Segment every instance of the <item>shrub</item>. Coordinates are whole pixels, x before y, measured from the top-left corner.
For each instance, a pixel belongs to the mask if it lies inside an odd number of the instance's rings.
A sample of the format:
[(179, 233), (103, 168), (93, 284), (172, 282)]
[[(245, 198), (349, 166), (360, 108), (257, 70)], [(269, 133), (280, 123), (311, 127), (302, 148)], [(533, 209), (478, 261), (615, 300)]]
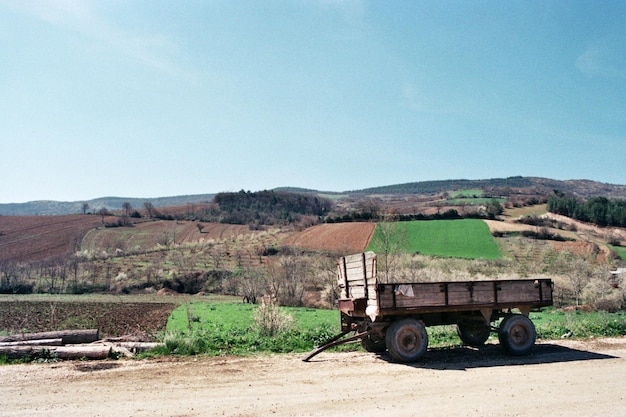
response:
[(286, 332), (292, 329), (294, 322), (294, 317), (280, 310), (277, 305), (271, 302), (267, 303), (263, 302), (256, 310), (253, 317), (256, 330), (263, 336), (273, 336), (277, 334)]

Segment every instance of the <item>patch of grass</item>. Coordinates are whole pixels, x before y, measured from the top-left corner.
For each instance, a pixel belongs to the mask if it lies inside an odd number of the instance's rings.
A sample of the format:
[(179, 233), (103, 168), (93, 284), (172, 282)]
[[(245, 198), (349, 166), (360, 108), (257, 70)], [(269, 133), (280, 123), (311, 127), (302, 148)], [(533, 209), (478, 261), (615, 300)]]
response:
[(543, 339), (559, 339), (564, 336), (576, 338), (601, 337), (613, 337), (626, 335), (626, 312), (610, 313), (602, 311), (586, 313), (581, 311), (565, 312), (558, 310), (546, 310), (540, 313), (531, 313), (530, 317), (535, 325), (537, 332), (537, 337)]
[(181, 305), (173, 311), (168, 320), (166, 335), (164, 339), (165, 347), (157, 349), (157, 353), (176, 354), (208, 354), (212, 355), (233, 354), (246, 354), (262, 352), (306, 352), (338, 333), (340, 329), (339, 312), (335, 310), (326, 310), (305, 308), (279, 307), (280, 311), (293, 317), (295, 323), (290, 330), (272, 335), (264, 335), (255, 327), (254, 312), (261, 307), (257, 305), (226, 303), (209, 303), (196, 302)]
[(537, 205), (518, 207), (509, 208), (504, 210), (504, 216), (514, 218), (522, 217), (527, 216), (539, 216), (547, 213), (547, 204), (537, 204)]
[(621, 246), (617, 246), (609, 245), (611, 250), (616, 252), (620, 257), (622, 260), (626, 261), (626, 247)]
[[(405, 232), (399, 234), (406, 236), (406, 241), (402, 250), (407, 253), (419, 253), (424, 255), (472, 259), (498, 259), (502, 257), (495, 240), (491, 234), (488, 227), (484, 221), (477, 219), (464, 219), (460, 220), (438, 220), (402, 222), (398, 223), (398, 227), (403, 228)], [(367, 249), (376, 252), (382, 252), (382, 249), (376, 246), (378, 240), (375, 235)]]

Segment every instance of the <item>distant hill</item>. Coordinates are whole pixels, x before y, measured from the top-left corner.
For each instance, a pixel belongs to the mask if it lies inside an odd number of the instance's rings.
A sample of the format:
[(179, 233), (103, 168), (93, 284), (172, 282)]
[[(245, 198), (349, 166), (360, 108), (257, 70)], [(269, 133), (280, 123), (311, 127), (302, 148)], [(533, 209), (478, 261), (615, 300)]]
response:
[[(273, 189), (276, 191), (344, 196), (357, 196), (362, 198), (372, 194), (419, 195), (428, 195), (459, 190), (480, 189), (492, 195), (509, 196), (522, 194), (527, 195), (550, 195), (555, 190), (585, 199), (600, 196), (612, 199), (626, 199), (626, 185), (608, 184), (590, 180), (556, 180), (547, 178), (514, 176), (506, 178), (480, 179), (476, 180), (460, 179), (415, 182), (384, 186), (341, 192), (316, 190), (294, 187), (281, 187)], [(0, 204), (0, 215), (57, 215), (82, 213), (82, 207), (85, 202), (89, 205), (89, 212), (93, 213), (102, 208), (110, 210), (121, 210), (123, 204), (127, 202), (135, 209), (142, 209), (145, 202), (150, 202), (155, 207), (167, 207), (212, 201), (216, 194), (199, 194), (168, 197), (143, 198), (104, 197), (91, 200), (70, 202), (48, 201), (35, 201), (23, 203)]]
[(451, 191), (469, 189), (494, 190), (506, 195), (522, 192), (530, 194), (550, 194), (554, 190), (558, 190), (564, 193), (584, 198), (600, 196), (611, 198), (626, 199), (626, 185), (609, 184), (588, 180), (555, 180), (546, 178), (517, 176), (515, 177), (474, 180), (460, 179), (450, 180), (415, 182), (370, 188), (347, 192), (357, 194), (398, 194), (425, 195)]
[(196, 195), (188, 195), (168, 197), (146, 198), (103, 197), (91, 200), (68, 202), (50, 201), (46, 200), (21, 203), (0, 204), (0, 215), (18, 216), (37, 215), (54, 215), (79, 214), (83, 212), (83, 204), (85, 203), (89, 205), (87, 212), (94, 213), (103, 208), (113, 211), (122, 209), (124, 204), (129, 203), (134, 209), (143, 209), (144, 203), (149, 202), (155, 207), (163, 207), (180, 206), (195, 203), (209, 202), (214, 198), (215, 194), (200, 194)]

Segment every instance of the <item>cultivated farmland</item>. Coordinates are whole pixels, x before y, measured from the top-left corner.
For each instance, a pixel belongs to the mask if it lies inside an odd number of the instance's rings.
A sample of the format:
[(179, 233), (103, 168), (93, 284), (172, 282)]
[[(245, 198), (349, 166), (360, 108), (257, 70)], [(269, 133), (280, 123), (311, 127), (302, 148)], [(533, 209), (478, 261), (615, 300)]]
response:
[[(487, 226), (484, 221), (473, 219), (464, 219), (462, 220), (447, 220), (415, 221), (398, 223), (398, 236), (406, 236), (402, 243), (402, 250), (407, 253), (419, 253), (425, 255), (462, 258), (469, 259), (497, 259), (501, 257), (498, 247)], [(367, 249), (378, 253), (383, 249), (375, 235)]]
[(335, 251), (343, 253), (355, 253), (363, 250), (368, 246), (377, 224), (369, 222), (351, 222), (349, 223), (332, 223), (319, 225), (308, 228), (303, 231), (287, 237), (281, 241), (281, 245), (299, 247), (312, 250), (320, 250)]
[(64, 215), (62, 216), (0, 216), (0, 261), (38, 261), (58, 257), (67, 257), (76, 251), (83, 236), (87, 231), (102, 224), (101, 216), (89, 215)]

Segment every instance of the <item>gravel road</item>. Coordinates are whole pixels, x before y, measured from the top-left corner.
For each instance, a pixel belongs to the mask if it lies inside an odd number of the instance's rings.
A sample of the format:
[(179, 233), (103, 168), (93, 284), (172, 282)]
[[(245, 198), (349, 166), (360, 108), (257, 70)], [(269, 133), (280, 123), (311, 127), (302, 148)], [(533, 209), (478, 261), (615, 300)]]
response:
[(418, 363), (407, 365), (390, 362), (388, 357), (364, 353), (323, 352), (308, 363), (301, 362), (302, 355), (270, 355), (266, 356), (102, 361), (0, 366), (0, 416), (116, 416), (342, 416), (359, 415), (383, 417), (422, 416), (626, 416), (626, 337), (581, 341), (563, 340), (541, 342), (527, 357), (513, 358), (505, 355), (498, 345), (487, 345), (479, 350), (467, 348), (430, 349)]

